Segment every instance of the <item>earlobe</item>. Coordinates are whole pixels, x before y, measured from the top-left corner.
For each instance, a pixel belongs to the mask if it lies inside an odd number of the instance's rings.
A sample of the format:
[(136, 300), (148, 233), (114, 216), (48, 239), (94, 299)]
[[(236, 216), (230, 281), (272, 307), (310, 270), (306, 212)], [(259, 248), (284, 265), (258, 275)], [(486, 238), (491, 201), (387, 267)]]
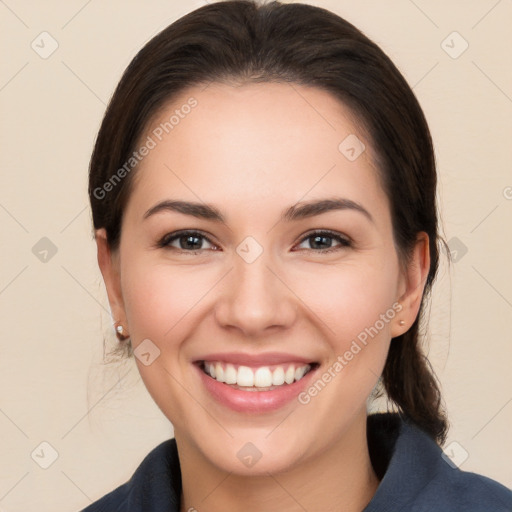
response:
[(418, 233), (416, 242), (410, 257), (407, 268), (403, 276), (403, 291), (398, 299), (402, 307), (396, 322), (392, 328), (392, 337), (398, 336), (406, 332), (414, 322), (418, 314), (421, 304), (426, 282), (430, 268), (430, 255), (429, 236), (424, 232)]
[(120, 324), (126, 326), (126, 318), (121, 288), (119, 262), (118, 255), (112, 252), (108, 242), (106, 230), (103, 228), (95, 231), (95, 238), (97, 246), (97, 258), (99, 267), (103, 277), (113, 318), (115, 325)]

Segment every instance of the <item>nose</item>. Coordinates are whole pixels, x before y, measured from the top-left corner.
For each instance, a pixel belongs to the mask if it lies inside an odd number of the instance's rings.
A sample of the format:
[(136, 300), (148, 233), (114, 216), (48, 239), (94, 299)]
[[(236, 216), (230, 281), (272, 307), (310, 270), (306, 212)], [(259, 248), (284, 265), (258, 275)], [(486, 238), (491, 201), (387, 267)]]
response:
[(249, 263), (235, 254), (233, 270), (227, 275), (215, 308), (215, 315), (218, 323), (224, 328), (238, 329), (244, 337), (259, 337), (272, 330), (289, 328), (295, 322), (298, 309), (297, 300), (282, 274), (265, 255), (265, 251), (257, 260)]

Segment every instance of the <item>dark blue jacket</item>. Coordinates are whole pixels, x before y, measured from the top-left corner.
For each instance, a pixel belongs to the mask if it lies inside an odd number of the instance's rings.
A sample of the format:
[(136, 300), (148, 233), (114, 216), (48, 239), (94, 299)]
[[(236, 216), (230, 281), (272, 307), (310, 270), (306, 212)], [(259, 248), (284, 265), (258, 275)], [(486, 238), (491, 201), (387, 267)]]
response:
[[(512, 491), (492, 479), (469, 472), (462, 471), (449, 462), (437, 444), (423, 431), (395, 413), (369, 414), (367, 424), (367, 434), (370, 456), (375, 472), (381, 481), (374, 496), (363, 512), (448, 512), (452, 511), (475, 512), (512, 512)], [(81, 512), (180, 512), (181, 478), (180, 467), (175, 439), (170, 439), (157, 446), (146, 456), (129, 481), (86, 508)]]

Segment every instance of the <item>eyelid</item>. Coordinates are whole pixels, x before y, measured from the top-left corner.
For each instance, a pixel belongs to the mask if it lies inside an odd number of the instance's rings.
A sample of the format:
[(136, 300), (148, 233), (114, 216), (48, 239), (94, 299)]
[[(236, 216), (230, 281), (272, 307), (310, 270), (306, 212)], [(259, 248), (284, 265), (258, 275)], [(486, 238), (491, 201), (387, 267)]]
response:
[[(183, 252), (193, 254), (194, 254), (208, 249), (186, 250), (170, 246), (170, 243), (175, 241), (184, 236), (193, 236), (195, 235), (205, 240), (213, 246), (218, 249), (218, 245), (211, 240), (210, 236), (201, 230), (193, 229), (184, 229), (169, 233), (168, 233), (161, 238), (157, 244), (157, 247), (162, 248), (170, 248), (183, 253)], [(325, 249), (299, 249), (299, 251), (306, 250), (310, 252), (323, 254), (322, 253), (335, 251), (341, 248), (347, 248), (352, 246), (353, 242), (351, 238), (341, 233), (327, 229), (315, 229), (302, 235), (298, 243), (293, 246), (299, 245), (308, 239), (314, 236), (320, 236), (324, 235), (338, 241), (341, 245)]]
[(214, 243), (211, 239), (209, 235), (204, 232), (200, 230), (194, 229), (184, 229), (168, 233), (163, 236), (157, 243), (157, 247), (162, 248), (170, 248), (181, 252), (190, 253), (192, 254), (203, 251), (206, 249), (190, 250), (186, 250), (170, 246), (170, 243), (175, 241), (184, 236), (192, 236), (197, 235), (205, 240), (213, 246), (217, 248), (218, 244)]
[(301, 250), (307, 250), (314, 253), (323, 253), (335, 251), (344, 248), (352, 247), (353, 243), (352, 239), (346, 235), (338, 232), (327, 229), (316, 229), (302, 235), (298, 243), (298, 245), (302, 244), (306, 240), (316, 235), (319, 236), (325, 235), (330, 238), (337, 240), (340, 244), (339, 246), (331, 247), (331, 248), (315, 250), (313, 249), (298, 249)]

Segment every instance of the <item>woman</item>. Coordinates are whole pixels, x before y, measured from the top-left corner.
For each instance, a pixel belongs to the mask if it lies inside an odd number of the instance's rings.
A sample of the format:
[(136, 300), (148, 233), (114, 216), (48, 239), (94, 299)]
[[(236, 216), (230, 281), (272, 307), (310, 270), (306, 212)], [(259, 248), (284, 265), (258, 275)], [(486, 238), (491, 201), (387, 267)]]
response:
[[(512, 493), (496, 481), (457, 469), (440, 451), (448, 427), (437, 382), (420, 348), (419, 323), (438, 267), (440, 238), (437, 229), (435, 164), (431, 139), (423, 113), (407, 83), (385, 54), (353, 26), (328, 11), (307, 5), (229, 1), (205, 6), (178, 20), (150, 41), (129, 65), (108, 107), (91, 159), (89, 190), (100, 265), (122, 350), (135, 355), (140, 374), (151, 396), (174, 427), (175, 438), (160, 444), (145, 458), (131, 480), (84, 510), (88, 511), (254, 511), (511, 510)], [(367, 402), (382, 386), (397, 412), (367, 414)]]

